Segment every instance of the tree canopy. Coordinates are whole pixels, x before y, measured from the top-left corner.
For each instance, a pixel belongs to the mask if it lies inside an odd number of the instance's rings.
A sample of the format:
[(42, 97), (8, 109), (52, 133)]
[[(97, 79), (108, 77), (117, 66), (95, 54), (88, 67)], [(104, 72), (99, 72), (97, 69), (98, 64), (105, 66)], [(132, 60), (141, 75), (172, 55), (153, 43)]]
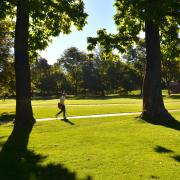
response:
[(89, 46), (88, 47), (89, 50), (93, 50), (98, 41), (107, 51), (113, 49), (117, 49), (121, 52), (125, 52), (128, 46), (132, 46), (135, 42), (139, 41), (138, 35), (141, 31), (145, 31), (145, 20), (151, 20), (155, 22), (160, 28), (162, 39), (166, 40), (170, 39), (177, 42), (178, 38), (180, 19), (180, 14), (179, 9), (180, 5), (178, 0), (140, 0), (128, 0), (130, 1), (122, 0), (115, 0), (114, 6), (116, 9), (116, 13), (114, 17), (114, 21), (117, 26), (118, 34), (112, 34), (107, 32), (105, 28), (97, 31), (97, 37), (94, 38), (90, 37), (88, 39)]
[[(87, 14), (84, 10), (84, 4), (82, 0), (50, 0), (52, 1), (46, 0), (29, 0), (29, 15), (30, 19), (29, 24), (30, 22), (29, 29), (29, 47), (30, 57), (37, 57), (38, 50), (42, 50), (46, 48), (52, 40), (52, 36), (57, 36), (61, 33), (67, 34), (71, 33), (71, 28), (73, 24), (78, 30), (82, 30), (83, 26), (88, 22), (86, 22)], [(0, 20), (9, 17), (13, 20), (16, 17), (17, 0), (2, 0), (0, 3)]]

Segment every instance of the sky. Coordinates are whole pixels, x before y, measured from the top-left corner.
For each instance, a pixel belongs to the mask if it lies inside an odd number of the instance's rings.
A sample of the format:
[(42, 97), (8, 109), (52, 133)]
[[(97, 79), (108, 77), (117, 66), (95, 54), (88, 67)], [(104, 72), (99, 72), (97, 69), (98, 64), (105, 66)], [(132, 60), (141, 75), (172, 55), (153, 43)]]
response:
[(41, 52), (41, 57), (47, 59), (49, 64), (51, 64), (55, 63), (58, 58), (62, 55), (64, 50), (68, 48), (73, 46), (77, 47), (80, 51), (86, 51), (87, 43), (87, 37), (95, 37), (96, 35), (97, 30), (101, 29), (102, 28), (106, 28), (108, 33), (115, 33), (116, 31), (116, 27), (113, 20), (113, 16), (116, 12), (114, 6), (113, 8), (114, 0), (84, 0), (85, 6), (85, 10), (88, 15), (87, 22), (86, 26), (84, 27), (82, 31), (78, 31), (74, 28), (72, 28), (72, 30), (71, 34), (67, 35), (60, 34), (58, 37), (54, 38), (52, 43), (49, 44), (48, 48)]

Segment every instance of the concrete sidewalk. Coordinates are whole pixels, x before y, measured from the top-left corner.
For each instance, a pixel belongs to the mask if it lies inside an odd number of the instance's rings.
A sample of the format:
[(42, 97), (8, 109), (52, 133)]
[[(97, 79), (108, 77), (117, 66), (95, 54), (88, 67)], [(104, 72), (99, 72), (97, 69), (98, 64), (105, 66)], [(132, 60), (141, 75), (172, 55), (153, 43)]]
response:
[[(77, 116), (71, 116), (67, 118), (69, 119), (78, 119), (93, 118), (107, 117), (120, 116), (135, 115), (139, 115), (142, 113), (140, 112), (130, 112), (128, 113), (122, 113), (106, 114), (101, 114), (93, 115)], [(63, 118), (61, 117), (57, 118), (44, 118), (36, 119), (37, 122), (40, 121), (57, 120), (59, 120)], [(176, 112), (180, 111), (180, 110), (169, 110), (169, 112)]]

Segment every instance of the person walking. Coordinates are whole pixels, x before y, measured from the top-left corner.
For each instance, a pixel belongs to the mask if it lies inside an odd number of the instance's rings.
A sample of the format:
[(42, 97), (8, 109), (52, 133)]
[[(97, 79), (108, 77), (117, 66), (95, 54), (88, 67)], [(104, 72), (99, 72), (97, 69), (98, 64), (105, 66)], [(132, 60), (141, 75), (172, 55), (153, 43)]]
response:
[(62, 93), (61, 97), (60, 98), (60, 107), (58, 108), (62, 109), (56, 114), (56, 119), (57, 117), (57, 116), (63, 112), (63, 116), (64, 120), (68, 119), (66, 117), (66, 110), (65, 103), (66, 93)]

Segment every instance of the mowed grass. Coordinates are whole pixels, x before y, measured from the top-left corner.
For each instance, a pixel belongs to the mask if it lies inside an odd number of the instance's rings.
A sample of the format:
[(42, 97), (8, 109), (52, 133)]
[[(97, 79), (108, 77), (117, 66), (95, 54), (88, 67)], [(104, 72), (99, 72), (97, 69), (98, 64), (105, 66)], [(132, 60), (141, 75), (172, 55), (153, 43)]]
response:
[[(47, 157), (38, 162), (38, 167), (41, 165), (45, 169), (51, 165), (51, 171), (54, 173), (52, 179), (60, 179), (57, 174), (57, 167), (64, 167), (70, 172), (76, 173), (76, 179), (86, 178), (88, 175), (93, 180), (122, 180), (151, 179), (174, 180), (180, 180), (180, 132), (174, 129), (147, 123), (140, 120), (134, 116), (125, 116), (123, 117), (91, 118), (92, 119), (78, 119), (70, 120), (75, 124), (73, 125), (59, 120), (39, 122), (35, 123), (29, 139), (28, 150), (32, 151), (36, 154), (40, 154)], [(0, 146), (2, 147), (10, 134), (13, 127), (11, 122), (0, 126)], [(36, 173), (31, 166), (37, 166), (32, 159), (26, 167), (31, 170), (31, 175), (28, 179), (43, 179), (43, 174), (37, 177)], [(173, 112), (173, 116), (180, 122), (180, 112)], [(17, 172), (15, 167), (14, 172), (14, 178)], [(22, 168), (22, 173), (26, 171)], [(64, 176), (64, 179), (69, 179)], [(44, 172), (45, 175), (48, 172)]]
[[(67, 98), (66, 102), (67, 116), (78, 116), (82, 115), (103, 114), (113, 113), (134, 112), (140, 112), (142, 109), (142, 100), (141, 98), (136, 96), (118, 97), (114, 97), (108, 96), (110, 97), (102, 98), (87, 98), (89, 99), (81, 98), (78, 99), (74, 98)], [(37, 118), (50, 118), (55, 117), (56, 113), (60, 110), (57, 107), (58, 99), (53, 99), (51, 100), (34, 100), (32, 101), (34, 117)], [(11, 114), (15, 113), (15, 100), (10, 100), (2, 101), (1, 99), (0, 104), (0, 114), (7, 113)], [(164, 100), (167, 109), (172, 110), (176, 109), (180, 109), (180, 99), (173, 96), (174, 97), (165, 97)]]

